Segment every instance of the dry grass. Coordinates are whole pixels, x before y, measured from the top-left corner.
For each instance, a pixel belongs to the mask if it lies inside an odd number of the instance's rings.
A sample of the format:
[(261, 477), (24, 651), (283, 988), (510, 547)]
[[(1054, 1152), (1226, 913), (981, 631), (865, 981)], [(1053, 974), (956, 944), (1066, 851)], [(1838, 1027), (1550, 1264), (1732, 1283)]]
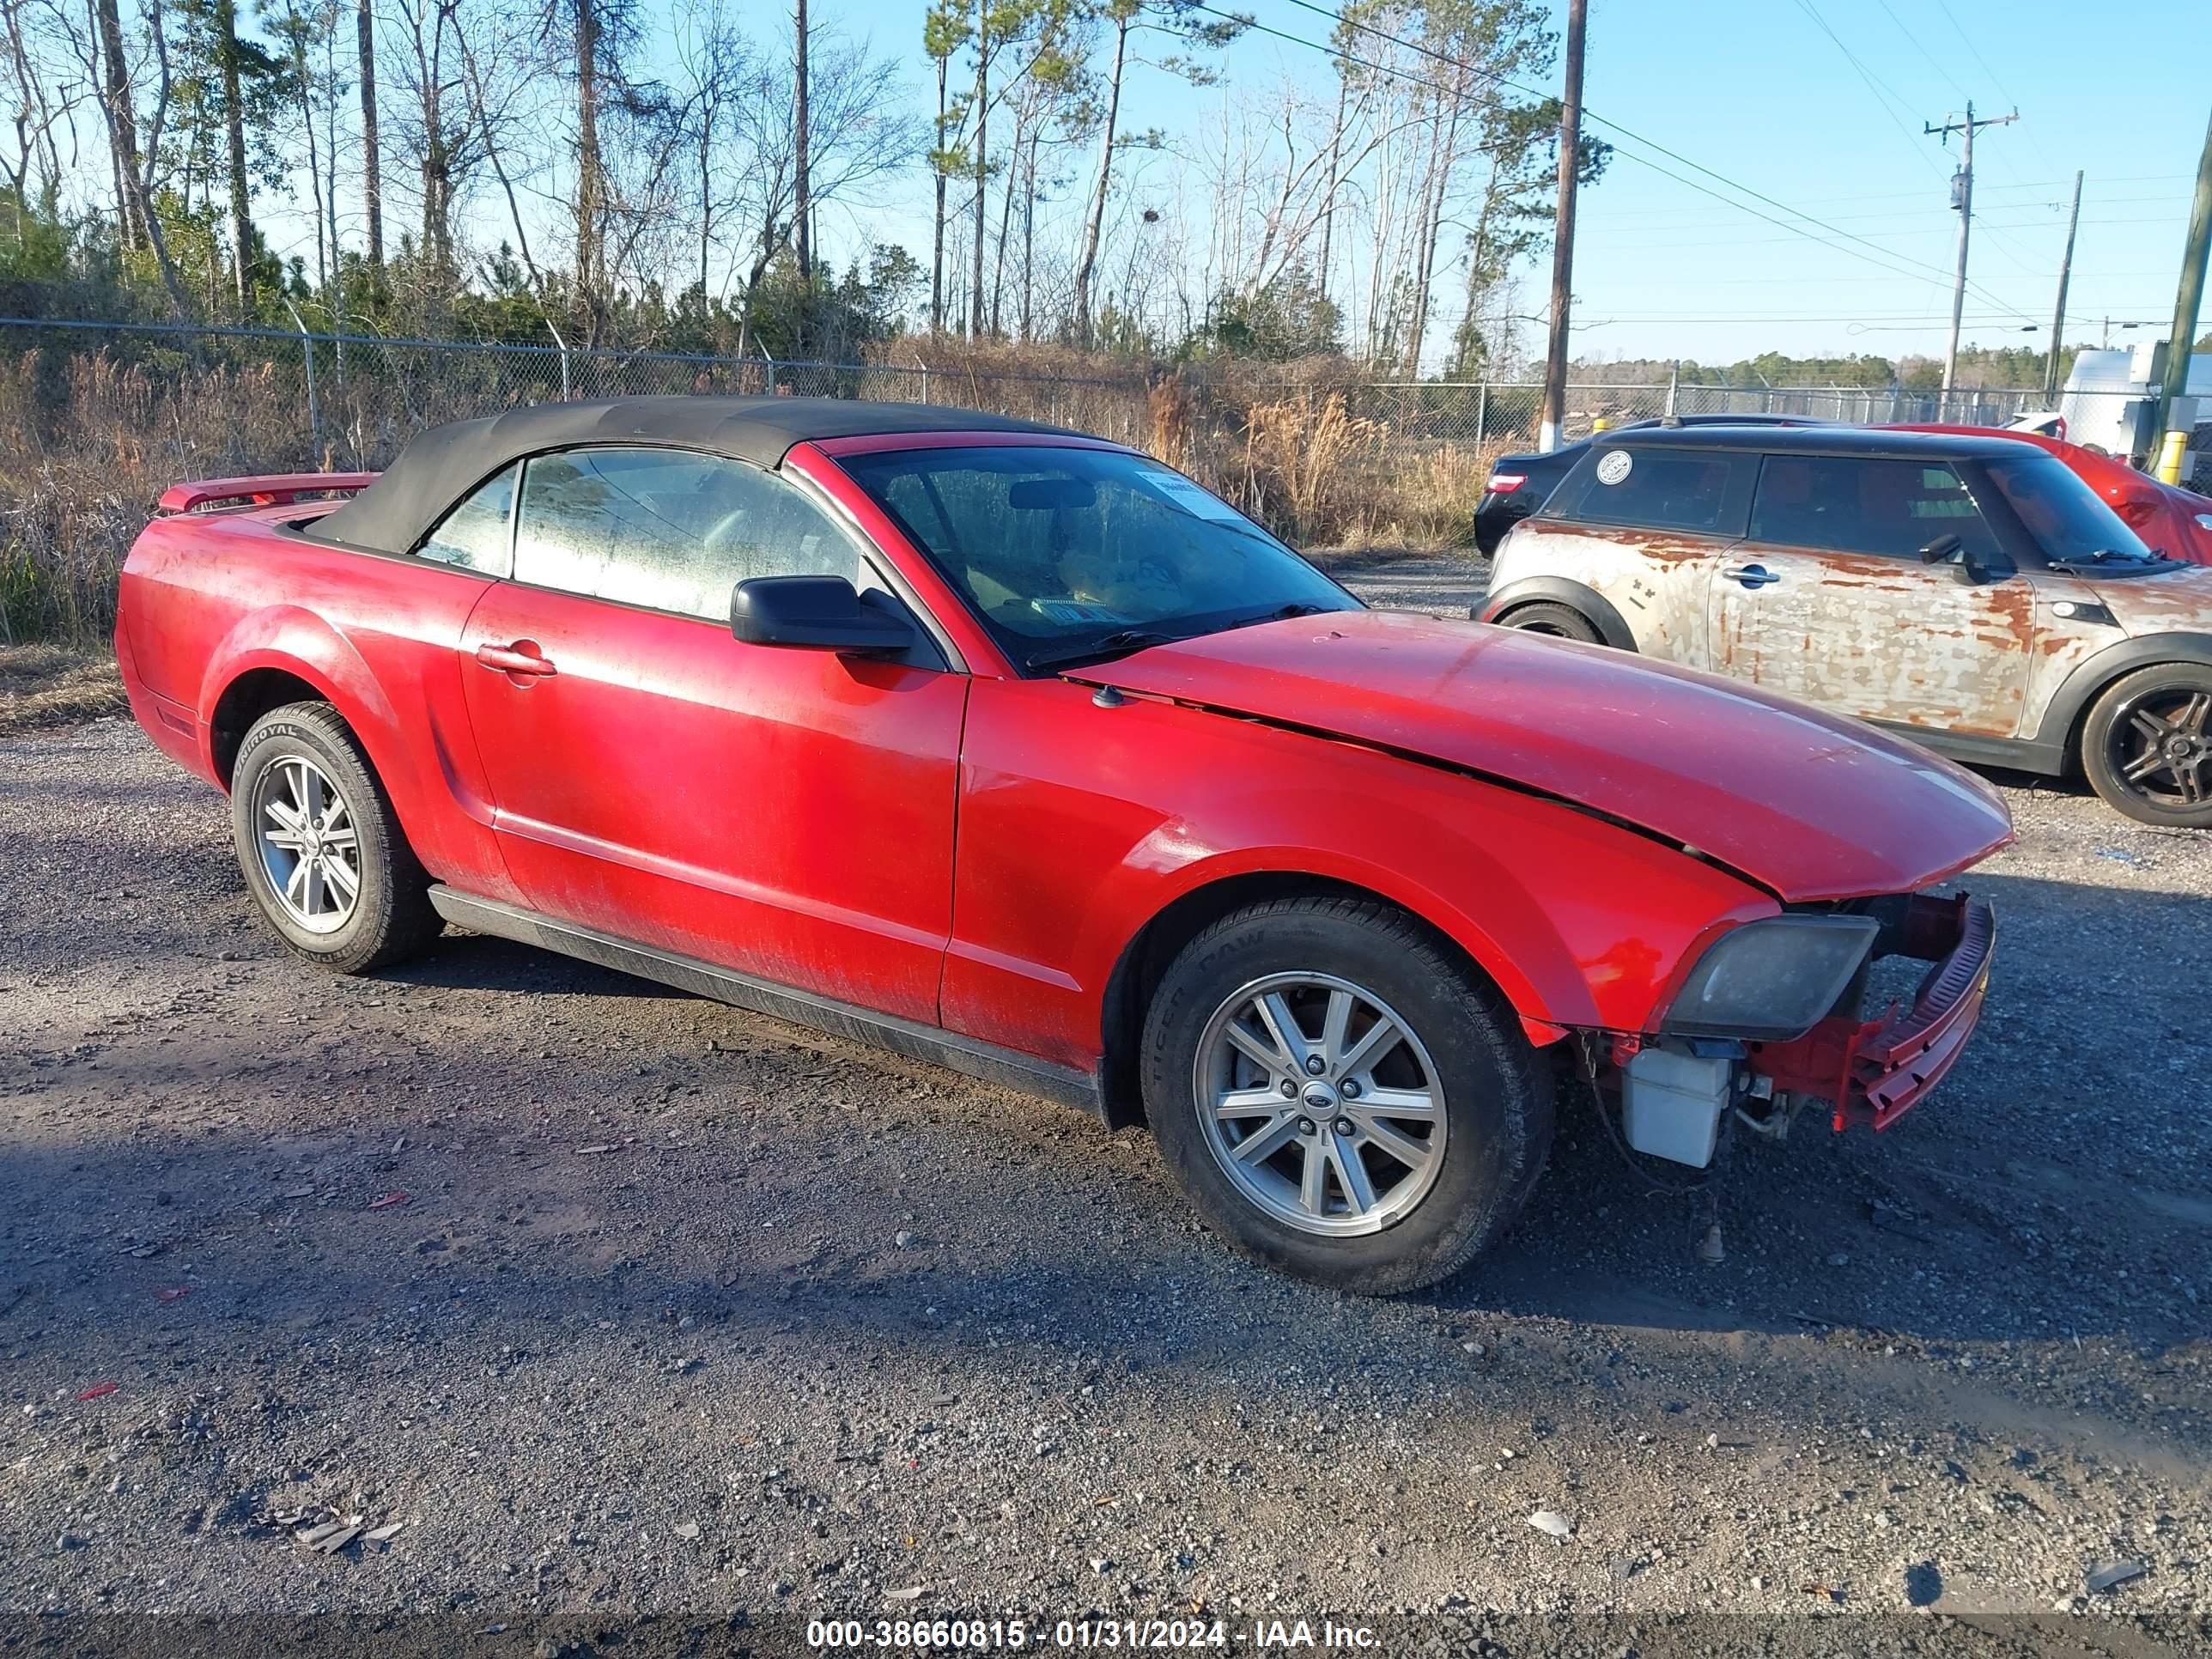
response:
[(128, 710), (114, 658), (105, 653), (80, 652), (54, 644), (0, 647), (0, 734), (40, 726), (64, 725)]
[[(418, 428), (544, 392), (477, 382), (468, 363), (410, 360), (405, 374), (361, 363), (343, 387), (324, 386), (325, 453), (312, 453), (297, 373), (280, 364), (207, 364), (182, 357), (126, 364), (106, 355), (33, 352), (0, 359), (0, 428), (12, 437), (0, 450), (0, 646), (45, 638), (96, 649), (112, 632), (119, 566), (161, 490), (180, 479), (340, 465), (380, 467)], [(900, 346), (840, 392), (846, 395), (917, 398), (1072, 427), (1142, 448), (1206, 483), (1298, 546), (1438, 548), (1467, 544), (1489, 456), (1472, 447), (1415, 438), (1364, 413), (1358, 370), (1338, 359), (1267, 365), (1216, 363), (1180, 367), (1060, 348), (925, 341)]]
[(89, 354), (63, 357), (33, 352), (0, 362), (0, 428), (15, 437), (0, 455), (0, 645), (46, 637), (88, 647), (104, 641), (113, 626), (115, 583), (124, 556), (163, 489), (181, 478), (290, 468), (311, 463), (295, 408), (268, 370), (206, 369), (167, 374)]
[(1253, 404), (1246, 413), (1245, 483), (1261, 514), (1286, 526), (1293, 543), (1315, 541), (1346, 519), (1343, 492), (1355, 485), (1356, 461), (1371, 453), (1386, 431), (1379, 423), (1351, 416), (1342, 396), (1317, 397), (1310, 392), (1290, 400)]

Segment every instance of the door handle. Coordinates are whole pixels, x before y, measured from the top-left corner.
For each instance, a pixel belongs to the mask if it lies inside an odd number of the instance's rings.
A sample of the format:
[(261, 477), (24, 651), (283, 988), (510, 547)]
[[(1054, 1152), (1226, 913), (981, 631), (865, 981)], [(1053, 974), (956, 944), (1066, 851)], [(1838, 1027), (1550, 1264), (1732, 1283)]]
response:
[(525, 639), (503, 647), (487, 644), (479, 646), (474, 653), (475, 660), (484, 667), (512, 675), (529, 677), (551, 677), (558, 672), (555, 664), (540, 654), (535, 642)]
[(1759, 563), (1725, 568), (1720, 574), (1748, 589), (1755, 589), (1781, 580), (1779, 574), (1769, 571)]

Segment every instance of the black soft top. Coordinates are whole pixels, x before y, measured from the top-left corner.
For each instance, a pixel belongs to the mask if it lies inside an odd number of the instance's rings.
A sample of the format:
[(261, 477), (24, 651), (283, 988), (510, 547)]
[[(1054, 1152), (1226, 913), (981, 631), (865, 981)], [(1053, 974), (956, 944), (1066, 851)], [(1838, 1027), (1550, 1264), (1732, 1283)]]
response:
[(516, 459), (544, 451), (596, 444), (662, 444), (703, 451), (774, 469), (797, 443), (839, 437), (948, 432), (1016, 432), (1080, 436), (1057, 428), (956, 408), (842, 399), (771, 397), (659, 396), (540, 404), (429, 429), (416, 435), (374, 483), (316, 522), (316, 538), (381, 552), (410, 552), (459, 498)]

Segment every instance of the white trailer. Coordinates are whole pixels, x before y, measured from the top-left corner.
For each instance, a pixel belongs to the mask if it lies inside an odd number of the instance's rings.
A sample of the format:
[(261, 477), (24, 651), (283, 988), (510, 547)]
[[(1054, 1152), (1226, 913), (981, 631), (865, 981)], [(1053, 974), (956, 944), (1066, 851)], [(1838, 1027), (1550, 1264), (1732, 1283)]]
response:
[[(2157, 383), (2151, 374), (2154, 344), (2145, 343), (2129, 349), (2080, 351), (2069, 372), (2060, 401), (2068, 440), (2140, 465), (2149, 457), (2157, 436), (2148, 430), (2156, 402)], [(2192, 354), (2182, 396), (2203, 401), (2198, 409), (2212, 413), (2212, 352)], [(2186, 418), (2191, 411), (2177, 409), (2177, 415)]]

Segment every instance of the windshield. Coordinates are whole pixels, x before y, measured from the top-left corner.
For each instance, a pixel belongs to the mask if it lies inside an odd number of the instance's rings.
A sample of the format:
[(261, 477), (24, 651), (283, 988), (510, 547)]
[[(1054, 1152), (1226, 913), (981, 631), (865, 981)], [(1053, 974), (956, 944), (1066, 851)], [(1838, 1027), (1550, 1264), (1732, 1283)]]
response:
[(1071, 447), (1012, 446), (882, 452), (841, 457), (840, 465), (952, 583), (1014, 662), (1028, 669), (1060, 665), (1279, 617), (1358, 608), (1359, 603), (1244, 515), (1176, 472), (1137, 454)]
[(2128, 566), (2158, 563), (2160, 558), (2089, 486), (2057, 459), (2044, 453), (1987, 461), (1986, 469), (1999, 492), (2054, 565)]

